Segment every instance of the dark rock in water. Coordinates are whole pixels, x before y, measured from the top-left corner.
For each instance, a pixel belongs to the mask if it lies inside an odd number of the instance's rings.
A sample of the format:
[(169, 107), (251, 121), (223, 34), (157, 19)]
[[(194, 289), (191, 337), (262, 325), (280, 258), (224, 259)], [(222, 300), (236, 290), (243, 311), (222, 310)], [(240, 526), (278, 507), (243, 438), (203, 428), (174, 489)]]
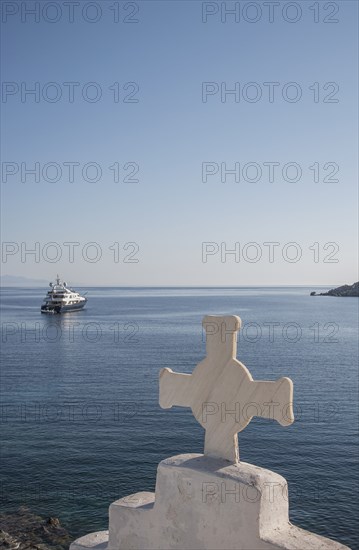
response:
[(58, 518), (50, 517), (49, 517), (47, 521), (47, 524), (57, 527), (60, 527), (60, 522)]
[(359, 297), (359, 282), (357, 282), (352, 285), (345, 285), (332, 289), (325, 293), (321, 293), (317, 294), (316, 292), (311, 292), (310, 295), (313, 296), (324, 296), (347, 297)]
[(26, 507), (21, 507), (17, 512), (0, 514), (0, 550), (67, 550), (73, 538), (69, 534), (60, 524), (59, 518), (50, 517), (45, 519), (33, 513)]

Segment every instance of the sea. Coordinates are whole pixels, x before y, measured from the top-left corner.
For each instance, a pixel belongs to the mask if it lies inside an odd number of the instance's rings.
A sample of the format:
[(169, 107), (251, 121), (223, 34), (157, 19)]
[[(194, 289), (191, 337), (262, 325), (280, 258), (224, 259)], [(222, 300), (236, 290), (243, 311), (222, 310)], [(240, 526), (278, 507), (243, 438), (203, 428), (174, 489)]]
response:
[(243, 325), (238, 337), (237, 356), (257, 380), (274, 380), (286, 375), (293, 380), (295, 422), (287, 428), (267, 419), (255, 418), (239, 436), (241, 460), (275, 471), (288, 480), (291, 522), (301, 527), (359, 549), (357, 522), (359, 516), (358, 479), (358, 298), (310, 297), (311, 288), (302, 287), (184, 288), (86, 288), (89, 303), (83, 311), (58, 315), (40, 315), (40, 307), (46, 288), (2, 287), (1, 292), (1, 512), (11, 512), (23, 505), (44, 516), (56, 516), (74, 537), (108, 527), (108, 506), (115, 500), (137, 491), (154, 491), (158, 462), (175, 454), (203, 452), (204, 433), (189, 409), (179, 407), (163, 410), (158, 405), (158, 382), (160, 369), (167, 366), (177, 372), (190, 373), (205, 356), (205, 338), (201, 323), (205, 315), (235, 314), (241, 317)]

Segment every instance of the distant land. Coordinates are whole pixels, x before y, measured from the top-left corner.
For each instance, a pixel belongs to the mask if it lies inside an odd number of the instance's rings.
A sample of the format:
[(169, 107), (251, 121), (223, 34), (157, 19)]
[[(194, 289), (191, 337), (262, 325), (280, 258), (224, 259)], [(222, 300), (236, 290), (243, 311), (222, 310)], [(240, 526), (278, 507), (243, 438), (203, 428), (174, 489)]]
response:
[(9, 275), (4, 275), (0, 277), (0, 286), (25, 286), (23, 287), (31, 286), (47, 286), (49, 283), (49, 281), (45, 280), (29, 278), (23, 276)]
[[(50, 279), (46, 280), (47, 279), (40, 279), (30, 278), (22, 276), (12, 275), (2, 275), (0, 278), (0, 286), (7, 286), (30, 287), (45, 287), (49, 286)], [(84, 286), (77, 283), (69, 283), (70, 286)], [(52, 281), (55, 282), (55, 276)]]
[(312, 296), (323, 296), (346, 297), (359, 297), (359, 282), (357, 282), (350, 285), (344, 285), (330, 290), (324, 293), (318, 293), (318, 294), (314, 291), (309, 294)]

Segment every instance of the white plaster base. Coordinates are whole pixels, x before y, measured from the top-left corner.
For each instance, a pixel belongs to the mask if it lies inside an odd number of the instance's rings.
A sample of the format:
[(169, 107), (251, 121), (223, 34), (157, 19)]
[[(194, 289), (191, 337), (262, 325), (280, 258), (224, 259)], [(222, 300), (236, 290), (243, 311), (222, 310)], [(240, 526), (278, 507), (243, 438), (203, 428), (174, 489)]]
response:
[(109, 531), (100, 531), (86, 535), (78, 539), (70, 545), (71, 550), (82, 550), (86, 549), (99, 550), (107, 550), (108, 546)]
[(185, 454), (166, 459), (158, 465), (156, 493), (141, 492), (116, 501), (110, 506), (109, 533), (101, 532), (79, 539), (71, 545), (70, 550), (82, 550), (89, 548), (100, 550), (220, 550), (275, 550), (279, 549), (294, 550), (349, 550), (346, 546), (295, 527), (289, 523), (286, 479), (276, 473), (246, 463), (230, 464), (225, 460), (212, 458), (199, 454)]

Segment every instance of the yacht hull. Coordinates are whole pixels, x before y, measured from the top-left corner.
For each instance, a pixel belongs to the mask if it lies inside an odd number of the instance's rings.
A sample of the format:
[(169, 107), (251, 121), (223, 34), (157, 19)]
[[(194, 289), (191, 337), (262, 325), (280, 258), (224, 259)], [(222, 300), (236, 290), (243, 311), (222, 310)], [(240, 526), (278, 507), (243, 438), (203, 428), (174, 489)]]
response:
[(53, 306), (48, 306), (46, 305), (41, 307), (41, 313), (48, 314), (59, 314), (69, 312), (78, 311), (84, 308), (86, 302), (87, 301), (76, 304), (67, 305)]

